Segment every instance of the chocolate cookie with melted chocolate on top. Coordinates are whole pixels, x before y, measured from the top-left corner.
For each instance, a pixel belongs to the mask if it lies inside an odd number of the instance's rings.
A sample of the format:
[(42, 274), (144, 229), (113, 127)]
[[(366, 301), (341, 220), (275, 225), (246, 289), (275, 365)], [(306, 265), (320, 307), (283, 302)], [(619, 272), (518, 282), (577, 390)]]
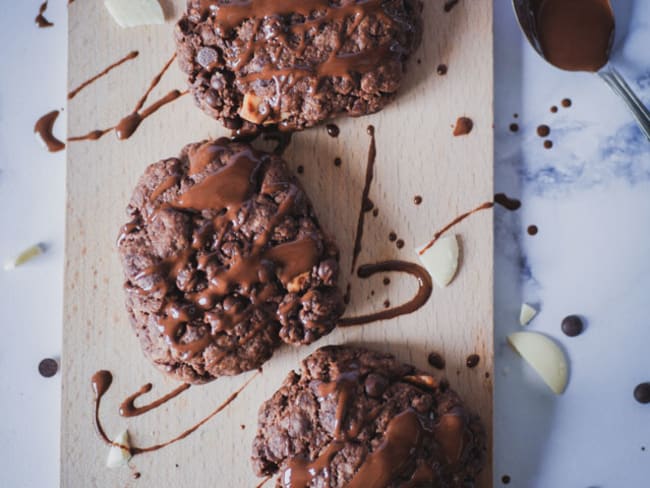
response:
[(127, 210), (129, 221), (121, 230), (118, 246), (125, 274), (126, 305), (135, 332), (145, 353), (158, 368), (181, 381), (199, 383), (257, 368), (267, 360), (281, 343), (309, 344), (332, 330), (344, 310), (343, 297), (337, 285), (339, 267), (337, 246), (321, 229), (311, 204), (300, 185), (279, 156), (256, 151), (247, 144), (221, 140), (188, 145), (178, 158), (163, 160), (148, 167), (136, 187)]
[(291, 372), (279, 390), (260, 408), (257, 433), (253, 447), (252, 465), (259, 476), (279, 475), (275, 487), (280, 488), (421, 488), (433, 486), (443, 488), (464, 488), (472, 486), (475, 478), (484, 466), (486, 449), (485, 432), (479, 419), (468, 411), (459, 397), (447, 384), (396, 360), (392, 355), (346, 346), (330, 346), (319, 349), (303, 361), (300, 372)]
[(222, 121), (229, 128), (250, 132), (271, 125), (283, 130), (300, 130), (339, 115), (359, 116), (379, 111), (395, 97), (405, 72), (406, 61), (419, 44), (421, 36), (421, 0), (188, 0), (186, 13), (176, 26), (177, 51), (181, 70), (187, 74), (189, 84), (198, 105), (211, 116)]

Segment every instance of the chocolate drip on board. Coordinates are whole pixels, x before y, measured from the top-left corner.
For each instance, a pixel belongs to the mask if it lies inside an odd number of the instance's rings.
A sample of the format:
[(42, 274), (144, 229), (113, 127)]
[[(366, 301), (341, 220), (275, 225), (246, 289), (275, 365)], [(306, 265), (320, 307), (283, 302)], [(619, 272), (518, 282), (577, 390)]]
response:
[(471, 210), (460, 215), (453, 220), (445, 226), (440, 230), (436, 232), (430, 242), (420, 250), (418, 254), (422, 255), (436, 243), (441, 236), (447, 232), (456, 225), (458, 224), (472, 215), (483, 210), (490, 209), (494, 207), (494, 202), (486, 202)]
[(187, 383), (181, 385), (162, 397), (142, 407), (136, 407), (135, 402), (139, 397), (151, 391), (153, 386), (150, 382), (141, 387), (138, 391), (126, 398), (121, 404), (119, 410), (119, 414), (123, 417), (133, 417), (141, 415), (160, 406), (181, 394), (183, 392), (190, 388), (191, 385)]
[(396, 272), (407, 273), (415, 277), (418, 282), (418, 290), (416, 294), (410, 301), (398, 306), (377, 312), (355, 317), (345, 317), (339, 320), (337, 326), (346, 327), (368, 324), (376, 321), (387, 320), (403, 315), (413, 313), (424, 305), (431, 296), (433, 288), (431, 277), (427, 271), (417, 264), (403, 261), (392, 260), (373, 264), (367, 264), (360, 266), (357, 274), (361, 278), (368, 278), (378, 273), (391, 272)]
[(120, 66), (130, 60), (134, 59), (139, 55), (138, 51), (133, 51), (128, 54), (119, 60), (113, 63), (103, 70), (94, 76), (80, 84), (78, 87), (69, 92), (67, 96), (68, 100), (72, 99), (79, 93), (88, 86), (99, 79), (106, 75), (114, 69)]
[[(110, 388), (113, 378), (111, 372), (102, 370), (95, 373), (91, 379), (91, 384), (95, 395), (94, 422), (96, 430), (105, 443), (129, 451), (132, 456), (148, 452), (156, 451), (164, 448), (187, 437), (204, 425), (210, 420), (228, 407), (260, 374), (260, 372), (256, 372), (249, 378), (212, 412), (201, 420), (175, 437), (165, 442), (146, 447), (133, 447), (126, 446), (113, 442), (106, 434), (99, 417), (99, 410), (102, 398)], [(147, 411), (161, 405), (166, 402), (156, 402), (155, 407), (148, 408)], [(129, 401), (132, 397), (128, 397), (122, 404), (123, 405)], [(170, 397), (164, 401), (167, 401), (174, 397)], [(144, 411), (135, 415), (145, 413)], [(187, 385), (182, 385), (179, 389)]]
[(367, 132), (371, 139), (367, 160), (365, 180), (364, 186), (361, 197), (361, 204), (357, 224), (353, 249), (353, 254), (351, 266), (351, 273), (354, 273), (359, 255), (361, 251), (366, 209), (366, 202), (369, 201), (369, 195), (374, 175), (374, 167), (377, 155), (375, 135), (375, 127), (371, 125), (367, 127)]
[(93, 130), (84, 135), (68, 137), (68, 142), (87, 141), (95, 141), (100, 139), (109, 132), (115, 131), (118, 139), (123, 140), (130, 138), (136, 131), (144, 120), (155, 113), (164, 106), (187, 94), (188, 91), (173, 90), (168, 93), (145, 108), (143, 107), (154, 88), (158, 85), (176, 57), (175, 53), (165, 64), (159, 73), (155, 75), (144, 94), (138, 101), (133, 111), (119, 121), (115, 126), (104, 129), (99, 129)]

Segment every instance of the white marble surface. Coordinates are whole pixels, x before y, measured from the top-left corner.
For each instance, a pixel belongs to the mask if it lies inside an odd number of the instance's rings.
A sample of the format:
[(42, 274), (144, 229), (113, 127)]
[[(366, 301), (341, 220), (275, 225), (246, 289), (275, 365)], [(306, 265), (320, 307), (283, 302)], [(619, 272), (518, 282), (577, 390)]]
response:
[[(523, 200), (520, 212), (496, 211), (496, 419), (495, 486), (501, 486), (501, 476), (508, 473), (515, 488), (611, 488), (648, 486), (650, 477), (650, 407), (634, 402), (631, 391), (638, 382), (650, 380), (650, 330), (648, 320), (650, 277), (650, 231), (643, 225), (650, 220), (650, 147), (626, 110), (594, 75), (561, 73), (545, 64), (525, 43), (516, 26), (508, 0), (496, 0), (496, 189)], [(38, 375), (37, 364), (43, 357), (56, 357), (60, 354), (63, 238), (64, 232), (64, 155), (44, 152), (32, 136), (33, 123), (42, 113), (65, 105), (66, 30), (65, 1), (51, 2), (47, 15), (57, 26), (40, 31), (31, 25), (39, 0), (4, 3), (0, 23), (3, 70), (0, 88), (0, 261), (37, 241), (49, 245), (46, 255), (11, 273), (0, 272), (0, 300), (4, 338), (0, 346), (0, 485), (10, 487), (49, 487), (58, 485), (59, 376), (45, 380)], [(506, 334), (518, 329), (518, 311), (522, 300), (539, 305), (541, 312), (528, 328), (548, 334), (561, 342), (571, 358), (571, 380), (566, 394), (556, 398), (504, 343)], [(629, 32), (616, 49), (614, 60), (648, 104), (650, 97), (650, 1), (614, 0), (620, 24), (629, 24)], [(589, 326), (582, 336), (570, 339), (561, 334), (559, 324), (563, 316), (574, 313), (584, 316)], [(554, 148), (546, 151), (534, 129), (543, 122), (551, 126)], [(551, 115), (549, 107), (571, 97), (574, 106)], [(507, 130), (516, 111), (521, 129), (516, 135)], [(530, 238), (524, 231), (529, 224), (539, 225), (539, 235)], [(64, 123), (56, 128), (64, 135)]]

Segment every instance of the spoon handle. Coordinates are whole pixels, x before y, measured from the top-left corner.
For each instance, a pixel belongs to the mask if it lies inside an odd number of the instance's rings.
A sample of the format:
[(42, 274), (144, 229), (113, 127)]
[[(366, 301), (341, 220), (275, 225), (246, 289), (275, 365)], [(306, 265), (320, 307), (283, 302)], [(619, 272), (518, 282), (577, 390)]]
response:
[(641, 101), (632, 90), (619, 72), (613, 66), (609, 65), (597, 74), (610, 86), (613, 91), (621, 97), (637, 120), (641, 129), (650, 141), (650, 111)]

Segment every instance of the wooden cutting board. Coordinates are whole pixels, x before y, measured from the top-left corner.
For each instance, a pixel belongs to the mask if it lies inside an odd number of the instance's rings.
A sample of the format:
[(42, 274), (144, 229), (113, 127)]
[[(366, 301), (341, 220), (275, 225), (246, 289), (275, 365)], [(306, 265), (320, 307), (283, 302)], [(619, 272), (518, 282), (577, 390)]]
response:
[[(67, 237), (66, 241), (61, 472), (62, 487), (254, 487), (257, 483), (249, 462), (258, 406), (273, 393), (291, 368), (318, 346), (336, 343), (354, 343), (392, 352), (401, 359), (430, 370), (426, 357), (431, 350), (443, 353), (450, 382), (482, 417), (491, 434), (492, 412), (493, 308), (493, 231), (491, 210), (475, 215), (455, 229), (462, 241), (462, 266), (450, 288), (436, 289), (426, 306), (412, 315), (356, 328), (339, 329), (309, 348), (281, 347), (259, 376), (227, 410), (189, 437), (165, 449), (133, 458), (131, 465), (142, 476), (134, 481), (130, 469), (106, 469), (107, 448), (93, 430), (92, 374), (101, 368), (113, 372), (113, 385), (104, 398), (100, 415), (110, 437), (128, 427), (135, 445), (150, 445), (177, 435), (211, 412), (250, 375), (220, 379), (204, 386), (194, 387), (160, 408), (127, 421), (118, 415), (118, 403), (145, 383), (153, 382), (154, 390), (141, 401), (157, 398), (176, 386), (145, 361), (123, 306), (122, 275), (115, 244), (132, 188), (148, 163), (178, 154), (184, 144), (227, 133), (194, 106), (190, 96), (185, 96), (148, 118), (130, 140), (118, 141), (113, 133), (96, 142), (69, 143), (67, 169)], [(426, 0), (423, 44), (410, 63), (408, 77), (397, 101), (380, 113), (362, 118), (337, 120), (342, 134), (332, 139), (323, 126), (296, 135), (285, 155), (292, 168), (303, 165), (302, 181), (326, 230), (335, 236), (341, 250), (342, 288), (351, 280), (352, 294), (348, 315), (380, 309), (387, 298), (393, 305), (409, 299), (417, 288), (411, 277), (394, 274), (386, 287), (380, 275), (366, 281), (348, 275), (369, 147), (368, 124), (376, 126), (378, 157), (370, 197), (380, 211), (377, 217), (367, 214), (360, 264), (395, 258), (416, 261), (415, 248), (455, 216), (493, 197), (493, 141), (492, 0), (462, 1), (446, 14), (441, 0)], [(68, 104), (68, 132), (71, 136), (112, 125), (131, 110), (152, 79), (173, 52), (173, 24), (185, 4), (180, 0), (166, 4), (167, 25), (123, 30), (116, 25), (99, 2), (76, 1), (70, 5), (69, 34), (69, 88), (73, 88), (133, 49), (141, 54), (84, 90)], [(174, 88), (184, 89), (183, 76), (174, 65), (151, 95), (151, 102)], [(474, 129), (468, 136), (452, 137), (452, 125), (461, 114), (474, 119)], [(464, 362), (471, 352), (481, 355), (479, 366), (469, 370)], [(387, 237), (394, 231), (406, 244), (401, 250)], [(479, 486), (491, 487), (491, 471), (488, 467)], [(435, 67), (443, 62), (450, 67), (446, 76), (437, 75)], [(424, 197), (421, 206), (413, 204), (416, 194)], [(337, 156), (343, 160), (339, 168), (332, 163)]]

